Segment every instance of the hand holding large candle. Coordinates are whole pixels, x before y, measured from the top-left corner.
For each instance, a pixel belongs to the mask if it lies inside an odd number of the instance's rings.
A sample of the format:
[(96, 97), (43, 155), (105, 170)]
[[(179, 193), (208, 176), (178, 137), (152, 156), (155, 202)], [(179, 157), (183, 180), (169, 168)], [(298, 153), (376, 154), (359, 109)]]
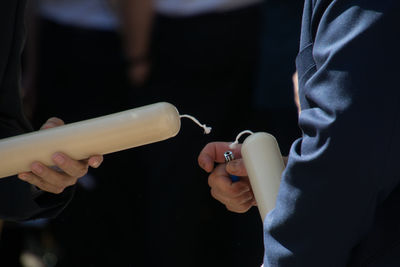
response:
[[(175, 107), (168, 103), (159, 103), (97, 118), (70, 124), (42, 131), (35, 132), (0, 140), (0, 178), (31, 170), (30, 165), (37, 160), (47, 166), (51, 166), (55, 164), (50, 157), (55, 153), (60, 152), (64, 153), (76, 160), (88, 159), (91, 155), (102, 155), (134, 147), (164, 140), (174, 136), (180, 131), (180, 121), (181, 117)], [(207, 133), (211, 130), (203, 126)]]
[[(57, 194), (63, 192), (65, 188), (75, 184), (79, 178), (83, 177), (87, 172), (89, 166), (95, 168), (99, 167), (103, 159), (103, 156), (92, 156), (87, 160), (82, 161), (72, 160), (69, 156), (59, 152), (57, 152), (51, 156), (55, 166), (59, 169), (57, 170), (48, 167), (39, 162), (34, 162), (30, 165), (32, 172), (19, 173), (18, 177), (22, 180), (25, 181), (41, 189), (41, 190)], [(57, 118), (51, 118), (42, 126), (41, 130), (44, 130), (64, 125), (63, 121)]]

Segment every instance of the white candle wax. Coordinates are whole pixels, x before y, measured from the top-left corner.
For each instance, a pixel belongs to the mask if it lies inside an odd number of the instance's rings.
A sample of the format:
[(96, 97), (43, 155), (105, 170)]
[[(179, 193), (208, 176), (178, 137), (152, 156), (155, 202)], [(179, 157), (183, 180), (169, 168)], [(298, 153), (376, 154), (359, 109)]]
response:
[(246, 138), (242, 146), (241, 151), (244, 162), (249, 178), (253, 192), (257, 202), (258, 208), (263, 221), (264, 220), (268, 212), (272, 210), (275, 206), (277, 196), (279, 188), (282, 173), (285, 167), (276, 139), (272, 135), (262, 132), (253, 134)]
[(150, 105), (141, 107), (93, 119), (73, 123), (58, 127), (25, 134), (0, 140), (0, 178), (5, 177), (30, 170), (30, 166), (34, 161), (38, 161), (48, 166), (54, 165), (50, 157), (56, 152), (62, 152), (77, 160), (85, 159), (93, 155), (102, 155), (167, 139), (176, 135), (180, 129), (180, 117), (176, 108), (172, 105), (168, 103), (157, 103)]

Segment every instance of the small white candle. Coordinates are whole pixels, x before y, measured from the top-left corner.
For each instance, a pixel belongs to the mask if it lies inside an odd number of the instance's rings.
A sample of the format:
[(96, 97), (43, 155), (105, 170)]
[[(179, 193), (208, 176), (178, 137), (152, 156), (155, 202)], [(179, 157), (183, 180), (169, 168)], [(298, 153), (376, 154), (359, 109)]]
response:
[(158, 103), (93, 119), (77, 122), (54, 128), (25, 134), (0, 140), (0, 178), (5, 177), (30, 170), (30, 166), (34, 161), (38, 161), (48, 166), (54, 165), (50, 157), (56, 152), (62, 152), (68, 155), (75, 160), (81, 160), (93, 155), (102, 155), (167, 139), (177, 135), (180, 129), (180, 116), (176, 108), (172, 105), (168, 103)]
[(249, 178), (254, 195), (256, 199), (259, 211), (263, 221), (269, 211), (270, 211), (275, 207), (276, 199), (278, 192), (282, 173), (285, 167), (276, 139), (271, 135), (263, 132), (259, 132), (251, 135), (246, 138), (242, 146), (241, 151), (242, 155)]

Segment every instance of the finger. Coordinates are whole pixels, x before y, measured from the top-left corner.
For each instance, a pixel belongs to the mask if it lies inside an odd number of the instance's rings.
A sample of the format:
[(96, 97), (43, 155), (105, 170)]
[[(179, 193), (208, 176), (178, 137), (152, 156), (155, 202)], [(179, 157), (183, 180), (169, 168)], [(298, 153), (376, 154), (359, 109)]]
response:
[(230, 202), (229, 201), (228, 198), (219, 193), (215, 188), (211, 188), (210, 191), (210, 193), (212, 197), (220, 202), (225, 205)]
[(58, 170), (57, 169), (48, 167), (38, 162), (34, 162), (31, 166), (31, 168), (32, 172), (44, 182), (53, 186), (64, 189), (65, 187), (73, 185), (77, 182), (78, 177), (76, 176), (71, 176), (63, 171), (62, 169)]
[(240, 213), (244, 213), (248, 211), (252, 206), (253, 208), (253, 200), (249, 200), (249, 201), (240, 205), (226, 205), (226, 208), (231, 211), (233, 212)]
[(235, 206), (239, 206), (248, 202), (254, 200), (254, 196), (252, 192), (253, 191), (248, 191), (238, 196), (234, 197), (228, 197), (217, 190), (212, 188), (211, 191), (211, 195), (216, 199), (222, 203), (226, 205)]
[(216, 198), (225, 204), (236, 205), (240, 205), (254, 199), (254, 196), (252, 190), (244, 192), (239, 195), (233, 197), (222, 194), (216, 189), (212, 189), (212, 196)]
[(241, 146), (239, 145), (231, 149), (229, 146), (232, 143), (226, 142), (213, 142), (208, 144), (202, 149), (202, 150), (199, 155), (198, 160), (199, 166), (205, 170), (205, 171), (210, 172), (213, 170), (214, 166), (214, 162), (222, 163), (225, 162), (224, 153), (229, 150), (232, 151), (237, 158), (240, 158), (241, 156), (240, 150)]
[(88, 165), (92, 167), (93, 168), (98, 168), (101, 164), (103, 161), (103, 156), (99, 155), (94, 156), (90, 157), (87, 161)]
[(88, 169), (88, 163), (85, 161), (80, 161), (74, 160), (62, 153), (58, 152), (54, 154), (53, 153), (52, 159), (57, 166), (68, 175), (72, 177), (76, 177), (76, 178), (84, 176), (87, 173)]
[(42, 130), (52, 128), (59, 126), (64, 125), (64, 121), (58, 118), (54, 117), (51, 118), (50, 117), (40, 129)]
[(226, 170), (229, 173), (233, 175), (240, 176), (248, 176), (247, 171), (245, 167), (244, 162), (242, 159), (236, 159), (238, 160), (231, 161), (227, 163)]
[(49, 183), (45, 181), (40, 177), (31, 172), (26, 172), (24, 173), (18, 174), (18, 178), (35, 186), (39, 188), (44, 191), (50, 192), (56, 194), (62, 193), (65, 187), (60, 187)]
[[(224, 157), (223, 159), (223, 153), (229, 149), (229, 143), (219, 142), (214, 142), (207, 144), (202, 150), (199, 155), (198, 160), (199, 166), (203, 168), (205, 171), (210, 172), (213, 170), (214, 166), (214, 162), (219, 162), (221, 163), (225, 161)], [(217, 152), (222, 151), (224, 152), (219, 153)]]
[(240, 181), (233, 183), (232, 182), (228, 174), (225, 169), (225, 163), (217, 166), (213, 172), (210, 175), (208, 179), (208, 183), (210, 187), (223, 196), (229, 198), (235, 198), (251, 190), (248, 181), (244, 180), (245, 181)]

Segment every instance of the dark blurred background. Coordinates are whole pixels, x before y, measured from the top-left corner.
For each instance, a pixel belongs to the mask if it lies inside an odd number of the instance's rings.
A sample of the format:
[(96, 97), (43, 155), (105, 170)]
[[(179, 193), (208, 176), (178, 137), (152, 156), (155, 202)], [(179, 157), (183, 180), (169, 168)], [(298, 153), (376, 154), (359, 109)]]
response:
[(0, 240), (0, 265), (9, 267), (152, 266), (217, 266), (260, 267), (264, 251), (262, 224), (257, 208), (252, 208), (247, 214), (233, 214), (210, 196), (206, 173), (197, 166), (197, 156), (206, 143), (213, 141), (233, 141), (241, 130), (266, 131), (276, 136), (283, 155), (287, 155), (291, 144), (300, 134), (297, 124), (297, 110), (293, 100), (292, 76), (295, 71), (294, 61), (297, 53), (303, 1), (283, 0), (134, 0), (38, 0), (30, 2), (27, 17), (29, 35), (24, 55), (23, 85), (26, 113), (37, 130), (50, 116), (56, 116), (69, 123), (162, 101), (173, 103), (182, 114), (191, 114), (214, 129), (208, 136), (191, 121), (183, 120), (180, 133), (173, 139), (108, 155), (100, 168), (89, 172), (78, 184), (74, 198), (68, 207), (55, 219), (19, 223), (3, 222)]

